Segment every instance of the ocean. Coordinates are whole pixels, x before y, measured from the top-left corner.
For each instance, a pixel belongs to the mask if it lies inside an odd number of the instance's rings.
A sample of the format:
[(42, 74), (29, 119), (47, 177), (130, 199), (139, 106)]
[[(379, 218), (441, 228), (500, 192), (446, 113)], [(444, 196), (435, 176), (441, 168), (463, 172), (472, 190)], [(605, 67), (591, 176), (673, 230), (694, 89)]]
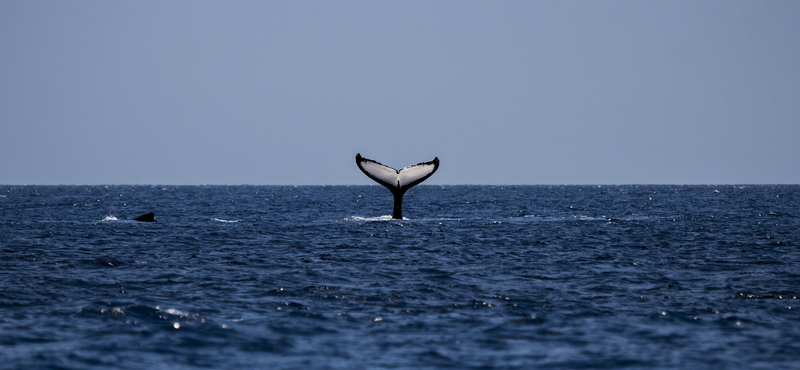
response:
[[(800, 367), (800, 185), (697, 186), (416, 186), (404, 196), (404, 220), (391, 220), (392, 196), (383, 186), (0, 186), (0, 369), (478, 369), (780, 369)], [(157, 222), (135, 222), (133, 217), (153, 211)]]

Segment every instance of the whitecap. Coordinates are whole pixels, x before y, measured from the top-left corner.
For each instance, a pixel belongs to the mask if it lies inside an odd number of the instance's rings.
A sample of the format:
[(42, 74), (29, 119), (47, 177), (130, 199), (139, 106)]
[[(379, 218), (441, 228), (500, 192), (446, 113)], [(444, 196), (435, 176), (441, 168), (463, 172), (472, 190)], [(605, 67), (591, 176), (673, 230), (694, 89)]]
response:
[[(362, 217), (358, 216), (346, 217), (341, 220), (346, 221), (390, 221), (394, 220), (391, 215), (383, 215), (385, 216), (371, 217)], [(408, 220), (407, 218), (403, 218), (403, 220)]]
[(185, 317), (187, 317), (191, 315), (187, 312), (172, 308), (168, 308), (162, 311), (167, 313), (168, 314), (176, 316)]
[(112, 221), (117, 221), (118, 219), (118, 218), (112, 215), (109, 215), (102, 219), (101, 222)]
[(234, 223), (242, 221), (243, 220), (237, 220), (239, 219), (233, 220), (229, 220), (217, 218), (212, 218), (213, 221), (221, 222), (226, 223)]

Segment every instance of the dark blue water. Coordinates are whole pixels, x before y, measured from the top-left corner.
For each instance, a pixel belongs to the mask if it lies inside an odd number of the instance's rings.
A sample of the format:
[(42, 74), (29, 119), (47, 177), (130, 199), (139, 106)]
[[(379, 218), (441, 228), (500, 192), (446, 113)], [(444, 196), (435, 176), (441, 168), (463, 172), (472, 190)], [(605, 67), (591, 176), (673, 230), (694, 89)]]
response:
[[(393, 198), (380, 186), (268, 187), (89, 186), (85, 187), (0, 186), (0, 359), (2, 368), (141, 369), (217, 368), (322, 369), (421, 369), (644, 368), (657, 369), (800, 368), (800, 186), (418, 186), (405, 196), (404, 221), (389, 220)], [(157, 215), (155, 224), (129, 221), (152, 210)]]

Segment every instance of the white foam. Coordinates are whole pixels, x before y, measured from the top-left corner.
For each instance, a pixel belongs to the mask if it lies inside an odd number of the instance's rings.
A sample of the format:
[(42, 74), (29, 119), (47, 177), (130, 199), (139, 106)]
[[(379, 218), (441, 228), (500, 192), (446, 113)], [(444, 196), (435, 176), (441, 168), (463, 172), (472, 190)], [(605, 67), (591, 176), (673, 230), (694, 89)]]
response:
[(112, 221), (116, 221), (119, 219), (112, 215), (108, 215), (110, 216), (106, 216), (103, 220), (102, 218), (101, 222)]
[(242, 221), (243, 220), (229, 220), (216, 218), (212, 218), (213, 221), (221, 222), (226, 223), (234, 223)]
[[(371, 217), (362, 217), (358, 216), (346, 217), (341, 220), (346, 221), (390, 221), (394, 220), (391, 215), (383, 215), (385, 216)], [(403, 218), (403, 220), (408, 220), (407, 218)]]
[(171, 315), (186, 317), (190, 316), (189, 313), (176, 309), (172, 308), (168, 308), (164, 310), (163, 311)]

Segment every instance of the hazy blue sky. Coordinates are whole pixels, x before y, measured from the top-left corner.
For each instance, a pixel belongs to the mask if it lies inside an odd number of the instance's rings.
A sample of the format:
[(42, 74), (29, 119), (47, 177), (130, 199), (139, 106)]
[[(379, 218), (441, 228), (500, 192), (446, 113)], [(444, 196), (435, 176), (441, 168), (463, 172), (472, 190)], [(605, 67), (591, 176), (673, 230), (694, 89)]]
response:
[(800, 183), (800, 1), (251, 1), (2, 1), (0, 12), (0, 184), (372, 184), (353, 163), (356, 152), (397, 168), (440, 157), (440, 169), (426, 184), (663, 184)]

